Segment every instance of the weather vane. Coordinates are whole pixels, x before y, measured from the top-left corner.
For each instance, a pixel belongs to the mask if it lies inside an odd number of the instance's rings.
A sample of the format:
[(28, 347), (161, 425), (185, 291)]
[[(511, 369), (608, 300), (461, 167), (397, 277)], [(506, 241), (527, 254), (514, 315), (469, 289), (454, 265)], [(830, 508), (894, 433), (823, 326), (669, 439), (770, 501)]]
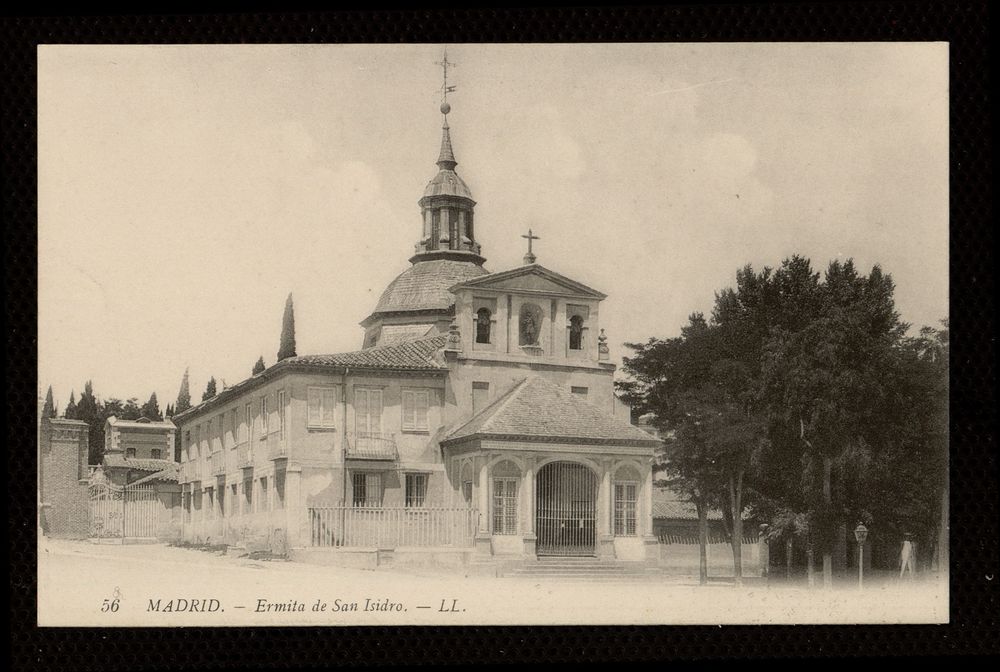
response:
[(455, 63), (448, 61), (447, 54), (447, 48), (445, 47), (442, 61), (436, 62), (436, 64), (441, 66), (443, 71), (443, 83), (441, 89), (442, 102), (441, 107), (441, 112), (446, 115), (450, 112), (450, 105), (447, 101), (447, 94), (455, 91), (456, 87), (454, 85), (448, 86), (448, 71), (449, 67), (457, 67)]

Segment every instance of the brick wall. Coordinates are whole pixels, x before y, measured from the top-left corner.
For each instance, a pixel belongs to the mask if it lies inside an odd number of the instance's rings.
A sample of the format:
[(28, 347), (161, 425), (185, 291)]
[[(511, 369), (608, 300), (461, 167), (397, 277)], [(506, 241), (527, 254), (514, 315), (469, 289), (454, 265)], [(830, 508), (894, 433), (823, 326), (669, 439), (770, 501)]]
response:
[(41, 420), (39, 467), (40, 471), (41, 509), (40, 516), (43, 533), (48, 536), (67, 538), (86, 538), (88, 534), (88, 475), (87, 464), (89, 443), (87, 424), (80, 421), (46, 418)]

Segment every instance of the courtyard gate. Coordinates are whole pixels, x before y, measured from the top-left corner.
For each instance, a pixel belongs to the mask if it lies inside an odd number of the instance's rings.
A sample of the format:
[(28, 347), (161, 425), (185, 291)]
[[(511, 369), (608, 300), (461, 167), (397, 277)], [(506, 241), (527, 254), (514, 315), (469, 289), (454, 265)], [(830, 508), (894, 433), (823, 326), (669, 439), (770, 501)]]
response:
[(103, 479), (99, 479), (89, 485), (89, 525), (90, 537), (99, 540), (119, 541), (123, 543), (128, 539), (155, 539), (160, 504), (152, 484), (116, 486)]

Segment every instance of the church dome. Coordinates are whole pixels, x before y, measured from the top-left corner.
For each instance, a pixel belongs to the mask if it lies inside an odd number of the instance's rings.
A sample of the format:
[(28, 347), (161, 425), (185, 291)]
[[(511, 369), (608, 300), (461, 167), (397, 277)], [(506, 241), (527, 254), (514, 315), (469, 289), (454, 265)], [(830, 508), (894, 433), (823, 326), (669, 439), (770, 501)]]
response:
[(441, 311), (450, 309), (454, 304), (454, 295), (448, 290), (451, 286), (489, 273), (482, 266), (471, 261), (462, 261), (450, 259), (436, 259), (416, 262), (394, 279), (383, 292), (373, 314), (396, 312)]
[(464, 198), (472, 200), (472, 194), (470, 189), (458, 174), (454, 170), (442, 169), (437, 174), (428, 184), (422, 197), (426, 198), (438, 196), (452, 196)]

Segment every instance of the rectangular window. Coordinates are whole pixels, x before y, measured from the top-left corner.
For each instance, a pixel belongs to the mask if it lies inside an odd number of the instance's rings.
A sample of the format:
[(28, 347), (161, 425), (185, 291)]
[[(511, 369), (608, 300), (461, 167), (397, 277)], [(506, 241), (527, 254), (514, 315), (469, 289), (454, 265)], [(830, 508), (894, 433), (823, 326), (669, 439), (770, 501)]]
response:
[(200, 425), (195, 426), (195, 433), (193, 445), (194, 450), (193, 451), (192, 459), (198, 459), (200, 452)]
[(380, 507), (382, 503), (382, 475), (379, 473), (365, 472), (355, 472), (352, 476), (352, 503), (354, 507)]
[(577, 386), (571, 386), (571, 393), (576, 394), (586, 397), (588, 394), (589, 390), (587, 387)]
[(324, 428), (332, 428), (335, 424), (336, 387), (309, 387), (308, 392), (308, 412), (307, 423), (309, 427)]
[(480, 411), (488, 405), (489, 391), (489, 382), (474, 381), (472, 384), (472, 409), (473, 413)]
[(261, 434), (261, 440), (265, 439), (268, 433), (268, 397), (263, 395), (260, 399)]
[(214, 493), (214, 488), (210, 487), (205, 490), (206, 494), (206, 508), (207, 518), (211, 519), (215, 518)]
[(245, 404), (244, 434), (244, 441), (249, 442), (252, 437), (252, 411), (250, 402)]
[(235, 408), (231, 410), (231, 438), (230, 447), (234, 448), (239, 441), (238, 434), (237, 418), (238, 410)]
[(151, 449), (151, 458), (154, 459), (162, 459), (162, 450), (160, 449)]
[(226, 491), (225, 486), (220, 486), (218, 490), (218, 508), (220, 517), (226, 517), (227, 514), (226, 509)]
[(218, 449), (222, 451), (225, 447), (225, 412), (219, 414), (218, 419), (219, 433), (218, 440)]
[(277, 403), (278, 423), (279, 437), (283, 442), (285, 439), (285, 394), (284, 390), (279, 390), (277, 396)]
[(355, 388), (356, 433), (360, 436), (380, 436), (382, 431), (382, 390), (369, 388)]
[(473, 481), (466, 481), (462, 483), (462, 492), (464, 501), (466, 505), (471, 505), (472, 501), (473, 493)]
[(429, 390), (402, 390), (402, 430), (407, 431), (428, 431)]
[(424, 507), (426, 498), (428, 475), (412, 473), (405, 476), (405, 506), (408, 508), (420, 508)]
[(637, 507), (637, 484), (633, 482), (616, 482), (614, 489), (614, 536), (636, 536)]
[(493, 482), (493, 534), (500, 535), (512, 535), (517, 533), (517, 478), (496, 478)]
[(269, 507), (268, 484), (268, 477), (261, 477), (259, 481), (260, 483), (260, 497), (258, 506), (258, 510), (263, 511), (267, 511)]
[(253, 479), (244, 480), (243, 488), (244, 500), (244, 512), (248, 513), (252, 512), (253, 498)]
[(230, 486), (230, 495), (229, 499), (230, 515), (238, 515), (239, 511), (238, 488), (238, 484), (234, 483)]
[(134, 448), (127, 448), (126, 451), (126, 457), (136, 457), (136, 449)]
[(275, 472), (274, 481), (274, 509), (284, 509), (286, 472), (283, 469)]

